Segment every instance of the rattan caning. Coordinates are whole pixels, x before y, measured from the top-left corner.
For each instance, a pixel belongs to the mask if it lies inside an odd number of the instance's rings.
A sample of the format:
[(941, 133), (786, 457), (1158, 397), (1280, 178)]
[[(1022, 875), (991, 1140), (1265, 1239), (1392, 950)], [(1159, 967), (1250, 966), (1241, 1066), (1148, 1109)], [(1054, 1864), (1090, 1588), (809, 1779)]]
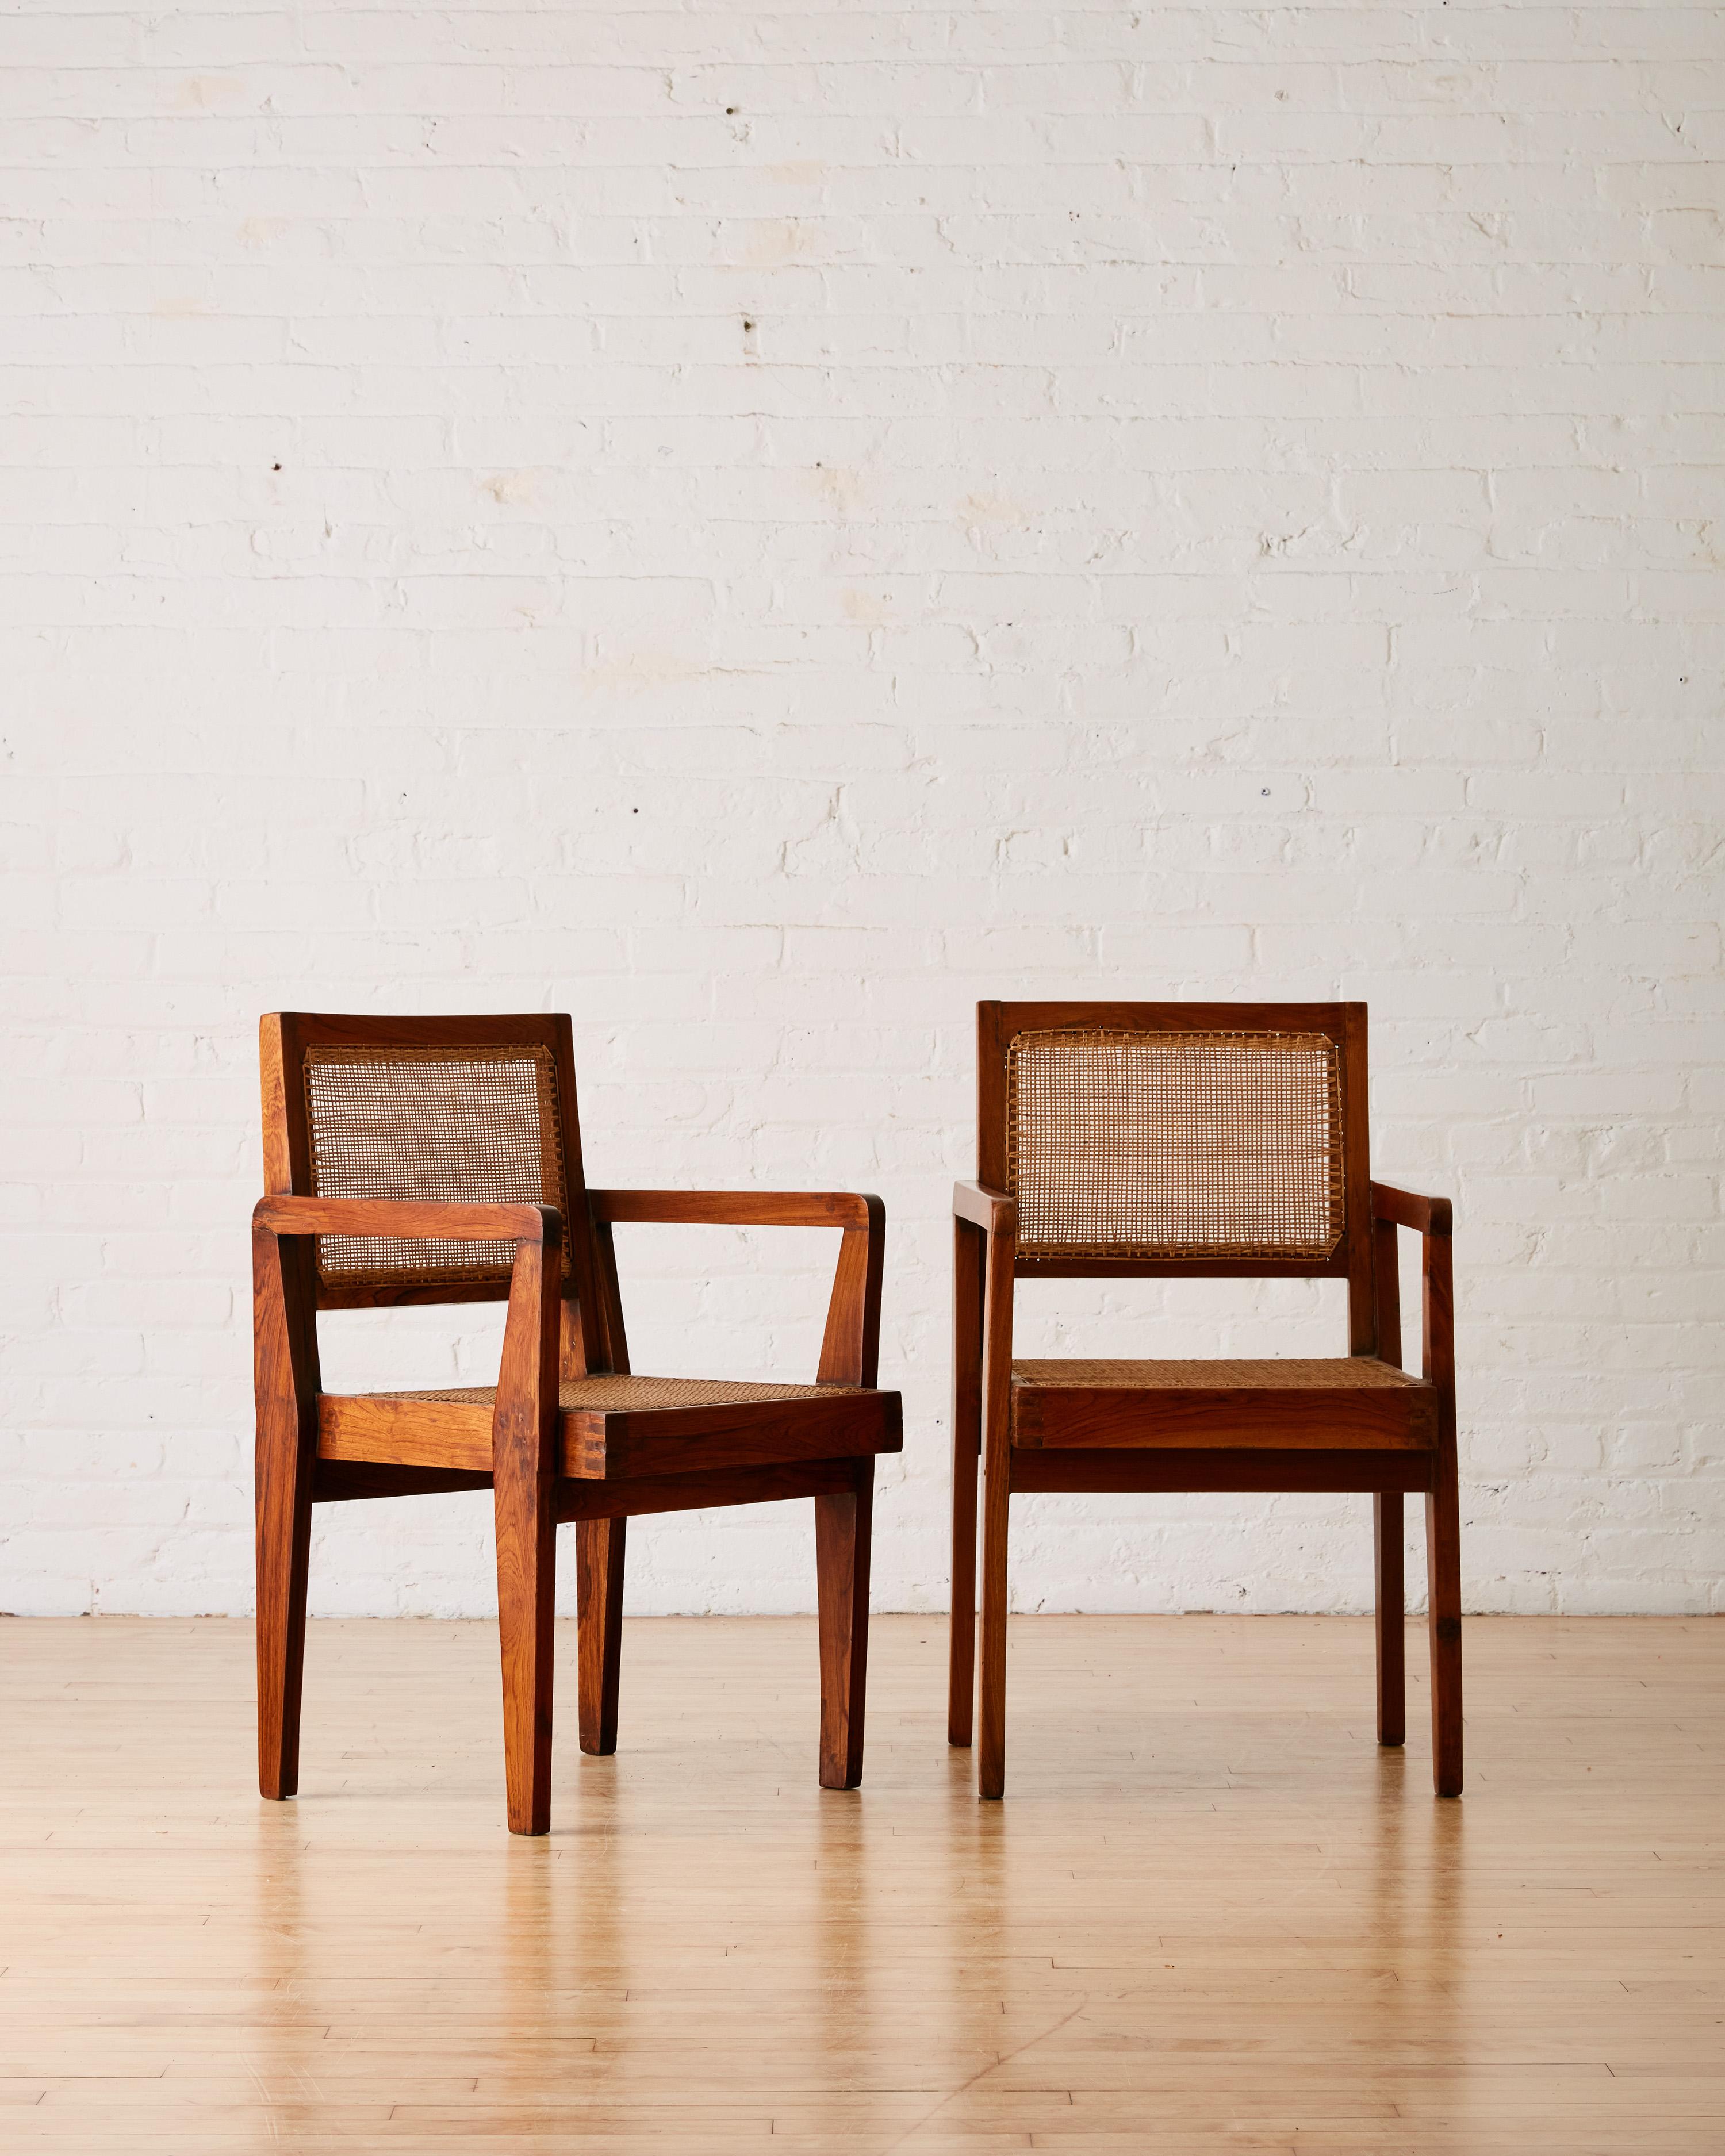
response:
[[(567, 1221), (567, 1198), (556, 1067), (550, 1050), (533, 1043), (424, 1047), (311, 1045), (305, 1051), (304, 1076), (314, 1194), (323, 1198), (414, 1199), (448, 1203), (528, 1203), (556, 1205)], [(515, 1250), (507, 1241), (445, 1243), (393, 1238), (326, 1236), (317, 1240), (317, 1263), (325, 1286), (410, 1289), (475, 1283), (507, 1285)]]
[(1008, 1050), (1009, 1188), (1017, 1202), (1021, 1256), (1122, 1261), (1145, 1259), (1325, 1260), (1337, 1248), (1344, 1224), (1340, 1069), (1336, 1042), (1323, 1034), (1188, 1033), (1063, 1029), (1018, 1034)]
[[(559, 1404), (562, 1412), (618, 1412), (814, 1400), (862, 1389), (834, 1385), (802, 1386), (743, 1381), (682, 1379), (605, 1373), (561, 1383)], [(372, 1394), (371, 1398), (492, 1408), (496, 1399), (494, 1386)]]
[(1361, 1356), (1334, 1358), (1190, 1359), (1018, 1359), (1012, 1365), (1012, 1384), (1038, 1389), (1234, 1389), (1351, 1390), (1417, 1387), (1424, 1382), (1380, 1358)]

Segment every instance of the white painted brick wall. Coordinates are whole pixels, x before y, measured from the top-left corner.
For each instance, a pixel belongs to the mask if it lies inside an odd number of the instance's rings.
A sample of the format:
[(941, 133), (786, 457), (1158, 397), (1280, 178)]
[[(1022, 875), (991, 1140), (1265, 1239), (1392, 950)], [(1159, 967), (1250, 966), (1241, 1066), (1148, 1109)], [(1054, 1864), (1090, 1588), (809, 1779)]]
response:
[[(972, 1006), (980, 994), (1368, 998), (1379, 1173), (1455, 1198), (1468, 1604), (1523, 1611), (1718, 1608), (1722, 1552), (1720, 783), (1725, 15), (1703, 6), (634, 8), (626, 6), (85, 8), (62, 0), (10, 12), (0, 36), (5, 1087), (0, 1605), (19, 1610), (228, 1611), (249, 1604), (249, 1399), (245, 1221), (259, 1180), (254, 1021), (264, 1008), (572, 1010), (596, 1180), (878, 1188), (891, 1214), (884, 1367), (907, 1395), (908, 1447), (882, 1478), (876, 1601), (928, 1609), (943, 1600), (949, 1181), (971, 1167)], [(1359, 1609), (1368, 1583), (1363, 1501), (1188, 1499), (1027, 1502), (1016, 1548), (1020, 1607)], [(811, 1369), (831, 1249), (824, 1239), (629, 1231), (637, 1368), (795, 1375)], [(1341, 1336), (1322, 1294), (1076, 1286), (1024, 1294), (1027, 1341), (1117, 1353), (1320, 1349)], [(323, 1611), (470, 1612), (490, 1602), (486, 1506), (465, 1499), (324, 1514), (313, 1590)], [(813, 1551), (798, 1512), (642, 1523), (634, 1541), (633, 1609), (806, 1609)], [(489, 1376), (496, 1312), (327, 1323), (331, 1378)]]

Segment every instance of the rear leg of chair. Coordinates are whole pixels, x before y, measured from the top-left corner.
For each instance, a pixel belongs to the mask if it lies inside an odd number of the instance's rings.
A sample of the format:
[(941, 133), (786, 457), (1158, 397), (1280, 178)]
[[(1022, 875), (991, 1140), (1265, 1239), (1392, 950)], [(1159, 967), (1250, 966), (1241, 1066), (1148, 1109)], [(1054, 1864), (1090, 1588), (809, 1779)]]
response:
[(311, 1463), (289, 1423), (272, 1430), (260, 1419), (257, 1471), (256, 1568), (256, 1643), (259, 1791), (269, 1799), (287, 1799), (297, 1791), (311, 1512)]
[(1376, 1632), (1377, 1723), (1378, 1743), (1389, 1747), (1401, 1746), (1405, 1739), (1405, 1603), (1402, 1492), (1396, 1491), (1373, 1494), (1373, 1512)]
[(954, 1271), (951, 1583), (949, 1650), (948, 1742), (966, 1748), (973, 1741), (976, 1631), (977, 1503), (980, 1442), (984, 1238), (973, 1224), (960, 1219), (954, 1221)]
[(1436, 1487), (1426, 1496), (1430, 1648), (1431, 1671), (1434, 1785), (1439, 1797), (1458, 1797), (1463, 1788), (1463, 1741), (1459, 1494), (1453, 1455), (1446, 1467), (1440, 1466)]
[(508, 1825), (511, 1833), (537, 1835), (548, 1831), (552, 1755), (556, 1531), (549, 1479), (507, 1470), (511, 1463), (500, 1446), (494, 1471), (494, 1484)]
[(604, 1756), (616, 1750), (625, 1550), (626, 1518), (577, 1522), (579, 1744), (584, 1753)]
[(861, 1780), (864, 1752), (873, 1471), (871, 1456), (855, 1460), (852, 1490), (815, 1497), (821, 1706), (820, 1718), (819, 1781), (827, 1789), (852, 1789)]

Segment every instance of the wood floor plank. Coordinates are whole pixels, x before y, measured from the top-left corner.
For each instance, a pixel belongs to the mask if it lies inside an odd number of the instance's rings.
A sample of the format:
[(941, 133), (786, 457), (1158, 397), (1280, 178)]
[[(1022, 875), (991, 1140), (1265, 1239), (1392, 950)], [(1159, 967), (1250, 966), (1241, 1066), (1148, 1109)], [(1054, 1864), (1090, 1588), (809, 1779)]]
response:
[(1348, 1620), (1014, 1620), (1009, 1666), (1013, 1784), (1003, 1805), (977, 1804), (968, 1757), (944, 1743), (944, 1625), (923, 1619), (875, 1620), (865, 1783), (849, 1794), (816, 1786), (819, 1672), (813, 1620), (630, 1621), (619, 1753), (582, 1756), (566, 1686), (549, 1837), (527, 1843), (503, 1832), (495, 1631), (483, 1624), (322, 1624), (310, 1628), (300, 1796), (274, 1806), (253, 1793), (250, 1627), (215, 1621), (6, 1620), (0, 1625), (0, 2138), (4, 2150), (378, 2153), (742, 2156), (982, 2156), (1030, 2148), (1073, 2156), (1718, 2156), (1725, 2122), (1725, 1625), (1703, 1620), (1469, 1620), (1468, 1795), (1445, 1805), (1430, 1797), (1421, 1651), (1409, 1640), (1409, 1746), (1374, 1743), (1372, 1627)]

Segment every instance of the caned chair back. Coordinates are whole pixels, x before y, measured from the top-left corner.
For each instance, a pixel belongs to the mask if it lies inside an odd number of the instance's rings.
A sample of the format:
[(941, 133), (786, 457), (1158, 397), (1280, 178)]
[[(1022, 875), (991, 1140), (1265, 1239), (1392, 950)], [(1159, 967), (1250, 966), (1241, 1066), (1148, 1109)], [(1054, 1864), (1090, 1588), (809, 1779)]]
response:
[[(389, 1019), (287, 1013), (267, 1015), (261, 1027), (265, 1184), (270, 1194), (554, 1205), (562, 1216), (566, 1279), (585, 1273), (587, 1224), (568, 1019), (541, 1014), (467, 1019)], [(499, 1299), (508, 1295), (513, 1246), (494, 1242), (444, 1243), (379, 1237), (322, 1236), (316, 1240), (316, 1300), (322, 1307)]]
[(1365, 1017), (1363, 1004), (995, 1004), (978, 1005), (979, 1176), (1016, 1200), (1019, 1274), (1216, 1273), (1348, 1276), (1354, 1353), (1373, 1346)]

